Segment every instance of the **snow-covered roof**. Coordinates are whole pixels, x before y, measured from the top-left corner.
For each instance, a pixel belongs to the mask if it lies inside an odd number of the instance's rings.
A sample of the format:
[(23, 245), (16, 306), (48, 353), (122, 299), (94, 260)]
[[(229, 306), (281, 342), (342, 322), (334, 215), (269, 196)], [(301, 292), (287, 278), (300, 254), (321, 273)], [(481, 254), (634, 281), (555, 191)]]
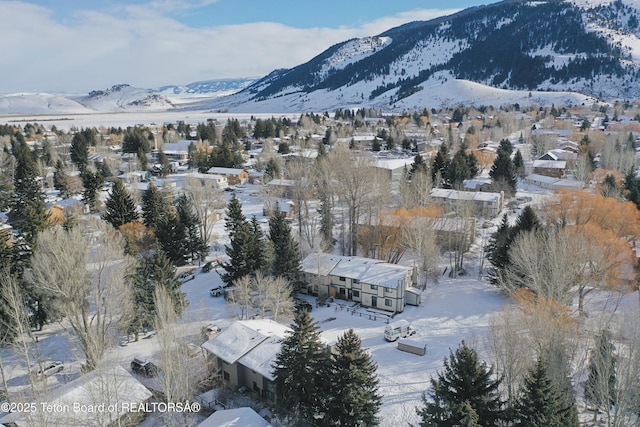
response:
[(403, 168), (406, 166), (408, 168), (413, 164), (414, 160), (413, 158), (377, 158), (375, 166), (378, 168), (389, 170), (395, 170)]
[(448, 189), (434, 188), (431, 192), (432, 197), (454, 200), (480, 201), (495, 202), (499, 201), (502, 196), (500, 193), (488, 192), (462, 191)]
[(201, 423), (197, 427), (268, 427), (272, 426), (252, 409), (248, 407), (244, 407), (240, 408), (236, 408), (216, 411)]
[(302, 270), (307, 273), (323, 276), (329, 275), (348, 278), (358, 280), (365, 283), (391, 288), (396, 288), (398, 285), (398, 281), (406, 279), (406, 271), (412, 271), (411, 267), (394, 264), (386, 263), (380, 260), (353, 256), (343, 256), (327, 254), (316, 254), (309, 254), (303, 261), (302, 266)]
[(565, 169), (566, 167), (566, 161), (542, 160), (534, 160), (532, 166), (535, 168), (558, 169)]
[(345, 277), (353, 279), (360, 280), (372, 264), (380, 263), (383, 261), (355, 256), (350, 257), (343, 257), (333, 270), (329, 273), (334, 276)]
[(369, 266), (362, 276), (360, 280), (368, 284), (394, 289), (398, 287), (400, 281), (405, 280), (408, 272), (412, 270), (411, 267), (385, 263), (378, 263)]
[[(224, 329), (216, 336), (210, 340), (202, 344), (202, 348), (222, 359), (227, 363), (232, 364), (238, 361), (261, 344), (264, 341), (272, 337), (280, 338), (284, 337), (289, 328), (269, 319), (260, 319), (256, 320), (237, 321), (229, 327)], [(269, 346), (265, 346), (255, 354), (243, 360), (256, 366), (264, 362), (269, 353)]]
[(170, 152), (175, 153), (188, 153), (189, 145), (195, 141), (188, 140), (181, 140), (174, 143), (165, 143), (163, 146), (163, 152), (166, 154)]
[[(96, 425), (106, 423), (113, 423), (129, 411), (122, 405), (123, 401), (132, 405), (143, 402), (151, 397), (152, 393), (126, 370), (121, 366), (117, 365), (112, 368), (95, 370), (59, 388), (53, 390), (47, 400), (50, 405), (62, 408), (69, 408), (69, 411), (51, 412), (44, 414), (49, 425)], [(33, 420), (16, 411), (0, 418), (0, 423), (11, 423), (18, 426), (29, 426)], [(73, 411), (74, 404), (92, 407), (102, 404), (106, 407), (112, 406), (118, 409), (112, 412), (94, 413), (86, 411)], [(39, 404), (36, 409), (41, 410)]]
[(342, 259), (344, 257), (335, 255), (323, 253), (315, 253), (307, 256), (302, 262), (302, 266), (301, 268), (302, 272), (314, 274), (322, 276), (327, 276), (336, 266)]
[(233, 364), (245, 354), (251, 350), (262, 341), (268, 337), (240, 322), (235, 322), (212, 339), (202, 344), (202, 348), (222, 359), (229, 364)]
[(249, 352), (239, 359), (239, 363), (266, 378), (274, 382), (275, 378), (273, 375), (273, 363), (275, 360), (277, 355), (281, 348), (281, 342), (284, 337), (284, 333), (280, 334), (275, 334), (262, 341)]
[(209, 174), (231, 175), (238, 175), (244, 172), (244, 170), (239, 168), (234, 168), (216, 167), (212, 167), (206, 172)]

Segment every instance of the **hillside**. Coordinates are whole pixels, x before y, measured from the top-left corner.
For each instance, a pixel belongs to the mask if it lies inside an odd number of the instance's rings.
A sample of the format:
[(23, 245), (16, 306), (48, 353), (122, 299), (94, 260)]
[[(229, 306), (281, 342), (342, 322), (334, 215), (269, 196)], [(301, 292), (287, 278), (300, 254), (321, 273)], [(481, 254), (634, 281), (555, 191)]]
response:
[[(637, 98), (640, 94), (637, 82), (640, 77), (639, 2), (635, 0), (599, 1), (578, 0), (572, 1), (534, 1), (508, 0), (502, 2), (468, 9), (450, 16), (423, 22), (413, 22), (387, 31), (375, 37), (349, 40), (331, 47), (308, 62), (287, 70), (278, 70), (237, 94), (214, 103), (215, 107), (228, 106), (243, 111), (266, 108), (289, 110), (294, 107), (303, 110), (367, 105), (387, 109), (395, 109), (427, 105), (435, 107), (463, 103), (487, 104), (493, 101), (526, 102), (536, 97), (543, 102), (565, 99), (572, 103), (588, 100), (577, 93), (605, 100)], [(447, 97), (431, 93), (437, 84), (446, 85), (453, 80), (474, 82), (495, 89), (522, 91), (525, 93), (508, 93), (483, 89), (490, 99), (465, 93), (463, 98), (457, 98), (454, 91)], [(532, 92), (567, 92), (561, 96)], [(455, 87), (468, 85), (460, 81)]]

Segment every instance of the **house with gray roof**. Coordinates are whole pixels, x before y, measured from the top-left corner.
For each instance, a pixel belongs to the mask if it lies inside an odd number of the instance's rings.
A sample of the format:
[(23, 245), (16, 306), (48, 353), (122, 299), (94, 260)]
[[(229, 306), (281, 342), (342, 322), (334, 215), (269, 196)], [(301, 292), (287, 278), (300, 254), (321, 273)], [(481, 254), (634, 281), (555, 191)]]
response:
[(344, 256), (317, 253), (308, 255), (302, 262), (302, 271), (308, 284), (307, 288), (302, 290), (313, 295), (329, 296), (338, 299), (358, 302), (361, 306), (384, 310), (395, 313), (403, 311), (406, 303), (406, 291), (417, 281), (417, 275), (415, 269), (411, 267), (387, 263), (381, 260), (352, 256)]

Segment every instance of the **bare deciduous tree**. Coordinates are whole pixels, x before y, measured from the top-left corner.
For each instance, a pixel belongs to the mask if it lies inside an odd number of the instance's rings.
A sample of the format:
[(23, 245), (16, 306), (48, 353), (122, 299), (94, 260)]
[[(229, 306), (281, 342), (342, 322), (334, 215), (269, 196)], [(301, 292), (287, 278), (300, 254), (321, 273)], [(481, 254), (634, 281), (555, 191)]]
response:
[(131, 286), (126, 282), (130, 271), (131, 259), (124, 255), (124, 240), (112, 230), (104, 229), (97, 232), (94, 243), (76, 227), (68, 231), (58, 228), (48, 230), (39, 235), (38, 244), (32, 259), (32, 269), (25, 274), (37, 294), (46, 296), (51, 314), (63, 319), (62, 324), (65, 328), (69, 328), (79, 341), (86, 358), (86, 369), (93, 370), (102, 357), (109, 340), (122, 327), (126, 324), (132, 310)]
[[(192, 350), (189, 346), (189, 335), (186, 331), (186, 325), (180, 324), (175, 308), (174, 300), (164, 287), (157, 286), (154, 293), (154, 300), (156, 308), (156, 320), (157, 340), (159, 348), (158, 357), (159, 366), (158, 377), (166, 402), (185, 402), (193, 399), (197, 392), (197, 384), (206, 377), (206, 364), (201, 352)], [(161, 414), (166, 425), (187, 425), (187, 412), (176, 412), (168, 411)]]
[(193, 209), (199, 221), (198, 225), (201, 237), (208, 246), (212, 238), (213, 230), (216, 223), (219, 219), (216, 211), (220, 211), (225, 207), (226, 203), (221, 190), (213, 187), (204, 179), (200, 179), (193, 177), (187, 177), (185, 184), (185, 190), (192, 202)]
[(265, 275), (258, 270), (253, 276), (245, 276), (234, 282), (234, 289), (229, 292), (228, 300), (235, 308), (236, 315), (241, 319), (248, 319), (255, 311), (259, 316), (264, 317), (270, 312), (275, 320), (282, 315), (289, 315), (293, 307), (293, 302), (291, 296), (291, 287), (288, 281), (282, 277), (273, 277)]

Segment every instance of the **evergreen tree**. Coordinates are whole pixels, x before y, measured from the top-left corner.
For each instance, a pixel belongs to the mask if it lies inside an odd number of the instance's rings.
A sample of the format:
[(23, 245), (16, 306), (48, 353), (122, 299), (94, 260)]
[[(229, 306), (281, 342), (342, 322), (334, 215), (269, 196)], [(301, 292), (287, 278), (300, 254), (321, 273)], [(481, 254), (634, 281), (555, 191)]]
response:
[(331, 247), (335, 244), (335, 240), (333, 236), (334, 218), (331, 208), (331, 202), (329, 196), (326, 191), (320, 191), (320, 205), (319, 210), (320, 220), (320, 224), (321, 246), (324, 250), (329, 251)]
[(163, 193), (152, 183), (150, 183), (147, 189), (142, 196), (142, 210), (143, 222), (146, 227), (155, 231), (162, 222), (168, 213), (169, 205)]
[(140, 262), (137, 268), (135, 281), (133, 281), (134, 303), (134, 315), (128, 331), (135, 334), (145, 328), (153, 327), (156, 314), (156, 310), (154, 297), (154, 293), (156, 286), (162, 286), (172, 298), (176, 314), (180, 316), (186, 307), (187, 303), (184, 292), (180, 290), (180, 283), (176, 278), (176, 269), (161, 247), (157, 246), (149, 258), (143, 258)]
[(328, 404), (329, 397), (328, 388), (328, 382), (330, 375), (331, 363), (328, 352), (320, 340), (319, 327), (312, 319), (307, 311), (301, 310), (294, 318), (292, 329), (283, 340), (280, 350), (275, 359), (273, 365), (278, 407), (281, 408), (282, 415), (297, 425), (305, 422), (314, 424), (316, 415), (329, 412), (331, 408)]
[(637, 176), (637, 170), (632, 170), (625, 175), (625, 181), (626, 199), (634, 203), (639, 210), (640, 208), (640, 180)]
[(93, 172), (87, 169), (85, 169), (81, 174), (82, 182), (84, 187), (83, 196), (84, 204), (92, 211), (98, 210), (98, 191), (103, 185), (104, 181), (101, 175), (97, 172)]
[(496, 284), (499, 282), (501, 275), (510, 264), (509, 253), (509, 249), (512, 239), (512, 228), (509, 224), (508, 215), (504, 214), (501, 222), (497, 230), (490, 237), (486, 250), (487, 258), (493, 267), (489, 270), (488, 276), (491, 283)]
[(445, 178), (449, 165), (451, 161), (449, 158), (448, 145), (443, 143), (440, 147), (435, 157), (434, 158), (431, 170), (432, 176), (432, 181), (434, 184), (434, 186), (441, 186), (438, 184), (441, 184)]
[(516, 403), (515, 408), (516, 426), (521, 427), (578, 427), (577, 409), (574, 401), (568, 404), (549, 375), (545, 361), (540, 357), (536, 364), (530, 371), (523, 384), (520, 397)]
[(161, 150), (160, 149), (157, 156), (157, 160), (160, 166), (160, 174), (162, 177), (166, 177), (170, 171), (171, 167), (168, 156)]
[(516, 224), (514, 228), (514, 234), (526, 231), (532, 231), (541, 229), (541, 224), (534, 210), (530, 205), (526, 205), (521, 212), (516, 221)]
[(491, 283), (497, 284), (504, 271), (509, 267), (510, 263), (509, 252), (510, 246), (514, 240), (520, 233), (530, 231), (539, 230), (541, 225), (535, 212), (528, 204), (522, 211), (518, 217), (514, 226), (509, 225), (507, 214), (503, 216), (502, 221), (496, 232), (493, 233), (486, 248), (487, 258), (490, 262), (492, 266), (488, 276)]
[[(460, 190), (463, 186), (463, 182), (473, 177), (477, 174), (477, 164), (475, 174), (470, 167), (470, 159), (462, 149), (457, 151), (450, 163), (446, 169), (444, 177), (445, 179), (445, 185), (449, 188)], [(475, 156), (473, 156), (474, 160)]]
[(286, 278), (291, 282), (295, 284), (300, 278), (301, 266), (301, 256), (298, 242), (294, 238), (290, 227), (277, 205), (269, 219), (269, 238), (273, 245), (274, 255), (274, 259), (272, 267), (272, 274), (275, 276), (281, 276)]
[(511, 158), (512, 146), (508, 140), (503, 139), (500, 144), (497, 154), (492, 167), (489, 173), (490, 177), (492, 178), (498, 189), (506, 189), (511, 194), (515, 194), (517, 182), (516, 168)]
[(225, 252), (229, 258), (229, 262), (222, 265), (226, 272), (222, 276), (223, 281), (229, 285), (239, 278), (255, 273), (256, 259), (250, 259), (254, 253), (256, 241), (255, 231), (242, 212), (242, 205), (234, 192), (227, 206), (225, 222), (225, 227), (230, 239), (230, 244), (225, 247)]
[(259, 222), (256, 216), (253, 216), (250, 222), (251, 228), (251, 238), (248, 243), (249, 255), (248, 254), (249, 262), (253, 266), (249, 267), (254, 271), (262, 270), (273, 262), (272, 257), (272, 249), (269, 245)]
[(255, 272), (253, 260), (249, 260), (253, 249), (249, 247), (249, 243), (253, 241), (253, 233), (250, 222), (244, 220), (235, 230), (230, 238), (230, 244), (225, 247), (225, 252), (229, 259), (228, 263), (223, 263), (222, 267), (226, 270), (221, 279), (228, 285), (232, 285), (238, 279), (247, 275), (251, 275)]
[(326, 414), (324, 419), (326, 425), (347, 426), (358, 426), (362, 425), (373, 426), (378, 424), (377, 414), (381, 404), (381, 397), (378, 391), (378, 379), (376, 375), (377, 367), (368, 352), (362, 349), (360, 338), (359, 338), (351, 328), (339, 337), (336, 346), (336, 352), (333, 357), (331, 378), (329, 382), (331, 388), (329, 394), (331, 396), (330, 409)]
[(38, 233), (46, 229), (49, 216), (45, 209), (44, 195), (39, 182), (36, 161), (29, 147), (18, 132), (19, 136), (12, 140), (12, 153), (16, 160), (14, 172), (14, 193), (12, 209), (9, 213), (9, 222), (20, 234), (30, 247), (35, 241)]
[(56, 163), (56, 169), (53, 176), (54, 184), (54, 188), (59, 191), (61, 196), (66, 199), (70, 195), (67, 188), (67, 184), (69, 178), (66, 172), (63, 162), (59, 158)]
[(208, 245), (206, 243), (200, 232), (199, 224), (199, 220), (193, 209), (191, 200), (186, 194), (182, 194), (177, 199), (175, 203), (175, 208), (180, 226), (184, 228), (185, 239), (181, 242), (175, 243), (185, 245), (185, 250), (192, 262), (196, 260), (204, 260), (209, 251)]
[(409, 171), (409, 174), (408, 179), (410, 180), (412, 176), (416, 173), (422, 173), (426, 174), (427, 172), (427, 165), (423, 158), (420, 154), (416, 154), (416, 155)]
[(504, 418), (503, 405), (497, 390), (502, 380), (492, 380), (493, 368), (487, 368), (486, 364), (480, 362), (476, 351), (468, 347), (463, 341), (455, 353), (451, 352), (448, 361), (445, 357), (444, 363), (445, 371), (437, 374), (437, 379), (431, 378), (431, 388), (428, 393), (429, 399), (423, 395), (424, 407), (416, 410), (421, 419), (421, 426), (451, 427), (460, 425), (470, 415), (469, 406), (477, 416), (477, 424), (484, 426), (498, 426)]
[(116, 229), (120, 227), (121, 225), (138, 220), (138, 215), (135, 203), (132, 197), (120, 179), (115, 181), (110, 194), (105, 203), (106, 209), (102, 215), (102, 219), (110, 223)]
[(157, 239), (162, 249), (173, 265), (179, 266), (187, 264), (190, 254), (186, 245), (187, 237), (186, 228), (180, 223), (180, 219), (173, 205), (162, 218), (155, 231)]
[(607, 330), (604, 330), (596, 336), (595, 347), (591, 350), (588, 367), (588, 378), (584, 387), (584, 394), (585, 400), (593, 405), (597, 408), (608, 408), (616, 403), (616, 361), (615, 348), (612, 341), (611, 332)]
[(517, 176), (524, 176), (524, 160), (522, 155), (519, 149), (518, 149), (514, 155), (513, 162)]
[(246, 218), (242, 211), (242, 205), (234, 191), (228, 204), (227, 205), (225, 223), (225, 229), (231, 239), (234, 233), (239, 229), (240, 225), (246, 222)]
[(84, 132), (77, 132), (73, 137), (70, 149), (70, 157), (71, 161), (75, 163), (80, 171), (82, 171), (87, 167), (89, 151), (89, 141), (87, 141), (86, 137)]

